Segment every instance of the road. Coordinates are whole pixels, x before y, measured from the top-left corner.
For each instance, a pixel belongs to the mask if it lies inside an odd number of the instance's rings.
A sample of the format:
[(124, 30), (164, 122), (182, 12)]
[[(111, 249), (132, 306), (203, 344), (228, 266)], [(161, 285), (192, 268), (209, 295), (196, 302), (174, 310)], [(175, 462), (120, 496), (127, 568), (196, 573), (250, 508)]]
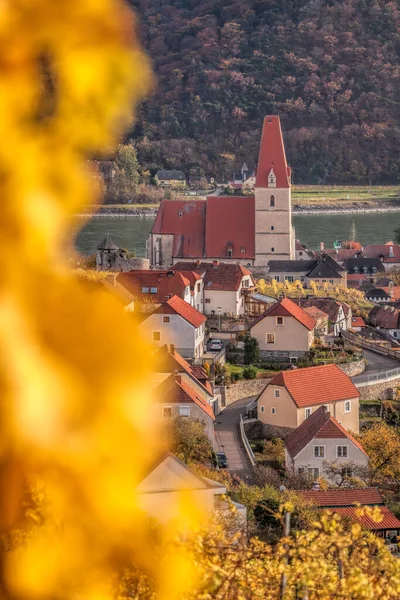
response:
[(251, 465), (241, 439), (239, 427), (240, 414), (245, 414), (245, 407), (254, 397), (240, 399), (227, 407), (217, 416), (216, 426), (215, 427), (218, 450), (225, 452), (228, 460), (228, 468), (231, 473), (236, 475), (242, 479), (248, 482), (251, 471)]
[(367, 359), (368, 363), (366, 369), (364, 373), (358, 376), (353, 377), (352, 380), (356, 386), (357, 381), (365, 381), (365, 375), (375, 375), (380, 372), (384, 372), (393, 369), (400, 368), (400, 361), (372, 352), (368, 350), (364, 349), (363, 352), (363, 357)]

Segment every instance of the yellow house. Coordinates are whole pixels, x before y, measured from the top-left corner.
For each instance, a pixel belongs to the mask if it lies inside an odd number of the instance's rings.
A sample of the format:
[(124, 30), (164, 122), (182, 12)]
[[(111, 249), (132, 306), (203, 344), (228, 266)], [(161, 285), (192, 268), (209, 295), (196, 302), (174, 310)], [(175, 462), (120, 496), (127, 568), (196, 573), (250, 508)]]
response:
[(186, 177), (183, 171), (179, 170), (160, 170), (156, 173), (155, 178), (156, 184), (161, 187), (180, 188), (186, 187)]
[(295, 429), (316, 411), (319, 407), (324, 406), (336, 421), (346, 429), (355, 433), (359, 433), (359, 393), (349, 377), (335, 364), (330, 364), (281, 372), (268, 384), (258, 399), (258, 419), (264, 423), (278, 428)]

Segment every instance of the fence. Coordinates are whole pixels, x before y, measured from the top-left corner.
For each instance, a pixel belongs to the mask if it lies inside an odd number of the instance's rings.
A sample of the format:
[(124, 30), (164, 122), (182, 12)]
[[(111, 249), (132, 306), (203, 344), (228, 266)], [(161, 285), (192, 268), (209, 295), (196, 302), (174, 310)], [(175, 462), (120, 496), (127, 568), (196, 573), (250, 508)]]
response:
[(396, 368), (390, 370), (384, 371), (380, 371), (376, 373), (372, 374), (365, 374), (356, 376), (353, 380), (356, 386), (358, 386), (366, 384), (370, 384), (388, 381), (400, 378), (400, 368)]
[(378, 345), (374, 343), (362, 338), (362, 337), (347, 331), (342, 331), (341, 336), (346, 339), (347, 339), (355, 345), (368, 349), (376, 353), (396, 359), (400, 361), (400, 349), (396, 350)]
[(256, 462), (256, 460), (252, 449), (246, 435), (244, 428), (243, 417), (241, 413), (240, 418), (240, 432), (242, 440), (252, 466), (255, 466)]

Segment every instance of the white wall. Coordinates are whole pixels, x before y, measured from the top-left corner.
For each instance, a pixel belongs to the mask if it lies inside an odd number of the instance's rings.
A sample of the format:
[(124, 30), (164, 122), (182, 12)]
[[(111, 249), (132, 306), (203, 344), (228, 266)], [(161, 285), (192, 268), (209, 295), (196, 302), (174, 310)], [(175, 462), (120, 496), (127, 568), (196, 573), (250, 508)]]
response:
[[(205, 326), (204, 324), (196, 330), (193, 326), (180, 316), (175, 314), (161, 315), (163, 314), (154, 313), (139, 325), (139, 327), (156, 347), (160, 347), (166, 344), (174, 344), (178, 353), (187, 358), (197, 358), (201, 356), (204, 350), (204, 342)], [(153, 341), (153, 332), (158, 331), (161, 333), (159, 341)], [(169, 323), (163, 323), (163, 316), (169, 317)]]

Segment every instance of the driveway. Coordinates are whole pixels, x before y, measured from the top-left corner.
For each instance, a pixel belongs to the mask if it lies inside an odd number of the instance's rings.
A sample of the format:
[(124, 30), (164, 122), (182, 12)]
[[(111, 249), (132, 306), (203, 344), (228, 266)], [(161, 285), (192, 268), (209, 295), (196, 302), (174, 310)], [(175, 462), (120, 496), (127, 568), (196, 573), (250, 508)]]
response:
[(224, 409), (216, 418), (216, 424), (215, 428), (218, 451), (224, 451), (228, 460), (228, 468), (231, 474), (235, 474), (245, 481), (249, 480), (252, 469), (251, 465), (241, 439), (239, 426), (240, 414), (246, 414), (245, 406), (249, 404), (254, 397), (250, 397), (236, 401)]
[(372, 352), (368, 350), (364, 349), (363, 352), (363, 357), (367, 359), (368, 363), (365, 371), (363, 374), (353, 377), (352, 380), (356, 385), (358, 381), (365, 381), (365, 375), (373, 375), (393, 369), (400, 368), (400, 361)]

